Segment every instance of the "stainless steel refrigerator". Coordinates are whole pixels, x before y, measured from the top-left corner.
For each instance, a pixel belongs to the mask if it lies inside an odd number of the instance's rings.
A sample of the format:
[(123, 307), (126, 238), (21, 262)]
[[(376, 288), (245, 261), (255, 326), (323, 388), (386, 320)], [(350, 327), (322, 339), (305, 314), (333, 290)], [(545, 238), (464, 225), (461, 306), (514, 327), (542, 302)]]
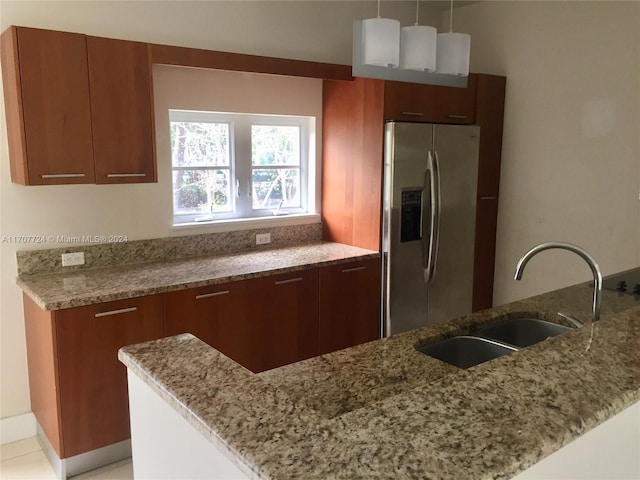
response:
[(448, 320), (472, 312), (472, 299), (479, 136), (479, 127), (473, 126), (388, 122), (385, 126), (385, 152), (382, 247), (383, 253), (383, 308), (385, 335), (391, 335)]

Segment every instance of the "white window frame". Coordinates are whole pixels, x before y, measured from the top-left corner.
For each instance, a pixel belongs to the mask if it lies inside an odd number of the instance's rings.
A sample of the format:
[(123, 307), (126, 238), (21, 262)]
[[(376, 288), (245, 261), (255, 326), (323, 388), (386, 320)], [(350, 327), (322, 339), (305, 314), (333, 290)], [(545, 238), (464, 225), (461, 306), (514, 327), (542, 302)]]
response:
[[(230, 112), (214, 112), (179, 110), (169, 109), (169, 122), (225, 123), (230, 125), (229, 151), (230, 157), (231, 195), (232, 212), (176, 214), (172, 203), (172, 218), (174, 227), (240, 222), (248, 221), (292, 218), (293, 222), (298, 223), (292, 217), (305, 217), (311, 215), (317, 216), (315, 209), (315, 135), (316, 117), (287, 115), (253, 114)], [(273, 209), (253, 209), (251, 195), (252, 186), (251, 182), (253, 168), (251, 154), (251, 125), (297, 126), (300, 130), (300, 207)], [(191, 169), (220, 169), (220, 167), (195, 167)], [(171, 163), (171, 171), (186, 169), (184, 167), (175, 167)], [(173, 191), (173, 175), (171, 175), (171, 185)]]

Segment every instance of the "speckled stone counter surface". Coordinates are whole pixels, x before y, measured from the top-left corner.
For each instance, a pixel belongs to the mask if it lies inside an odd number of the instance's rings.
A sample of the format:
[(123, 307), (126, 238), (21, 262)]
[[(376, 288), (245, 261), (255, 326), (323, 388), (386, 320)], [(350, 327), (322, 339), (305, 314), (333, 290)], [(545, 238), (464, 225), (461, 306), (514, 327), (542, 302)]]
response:
[(439, 479), (508, 479), (522, 471), (640, 399), (640, 303), (631, 296), (604, 291), (601, 320), (596, 325), (589, 350), (590, 325), (463, 371), (417, 352), (414, 345), (470, 331), (501, 318), (525, 313), (561, 323), (558, 309), (588, 321), (592, 290), (588, 285), (579, 285), (337, 352), (255, 375), (189, 334), (122, 348), (118, 355), (122, 362), (217, 447), (224, 451), (249, 477), (277, 479), (305, 478), (324, 479), (420, 478)]
[(325, 266), (344, 262), (378, 257), (377, 252), (335, 243), (317, 243), (271, 249), (255, 249), (249, 252), (240, 252), (108, 267), (78, 270), (67, 273), (56, 273), (18, 276), (17, 284), (44, 310), (55, 310), (203, 286), (267, 275), (299, 270), (317, 266)]

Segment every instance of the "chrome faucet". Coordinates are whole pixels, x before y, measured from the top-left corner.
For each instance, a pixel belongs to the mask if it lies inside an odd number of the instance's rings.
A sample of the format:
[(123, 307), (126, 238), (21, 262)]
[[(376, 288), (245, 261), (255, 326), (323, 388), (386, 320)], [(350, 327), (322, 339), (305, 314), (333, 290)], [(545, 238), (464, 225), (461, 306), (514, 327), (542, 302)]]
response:
[(600, 317), (600, 313), (602, 290), (602, 275), (599, 267), (594, 258), (581, 248), (573, 244), (562, 242), (548, 242), (537, 245), (524, 254), (517, 264), (514, 279), (521, 280), (524, 268), (530, 259), (538, 253), (544, 250), (553, 249), (563, 249), (571, 251), (575, 253), (585, 260), (591, 269), (594, 277), (594, 286), (592, 312), (592, 321), (597, 321)]

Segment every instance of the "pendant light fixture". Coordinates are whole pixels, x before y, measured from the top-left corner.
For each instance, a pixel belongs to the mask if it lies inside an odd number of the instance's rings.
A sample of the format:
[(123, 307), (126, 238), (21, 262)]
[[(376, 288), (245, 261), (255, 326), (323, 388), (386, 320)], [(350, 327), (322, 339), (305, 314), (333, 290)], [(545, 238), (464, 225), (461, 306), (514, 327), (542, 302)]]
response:
[(437, 35), (436, 60), (436, 73), (466, 77), (469, 73), (470, 51), (470, 35), (462, 33), (454, 33), (452, 28), (453, 10), (453, 0), (451, 0), (450, 17), (450, 28), (448, 33), (441, 33)]
[(435, 71), (436, 67), (436, 49), (437, 29), (433, 27), (424, 25), (419, 25), (419, 0), (416, 0), (416, 20), (413, 26), (402, 27), (401, 31), (400, 48), (400, 68), (404, 69), (431, 72)]
[(395, 68), (399, 66), (400, 48), (400, 21), (393, 19), (380, 18), (380, 0), (378, 0), (378, 13), (377, 18), (366, 19), (362, 21), (362, 45), (363, 63), (369, 65)]

